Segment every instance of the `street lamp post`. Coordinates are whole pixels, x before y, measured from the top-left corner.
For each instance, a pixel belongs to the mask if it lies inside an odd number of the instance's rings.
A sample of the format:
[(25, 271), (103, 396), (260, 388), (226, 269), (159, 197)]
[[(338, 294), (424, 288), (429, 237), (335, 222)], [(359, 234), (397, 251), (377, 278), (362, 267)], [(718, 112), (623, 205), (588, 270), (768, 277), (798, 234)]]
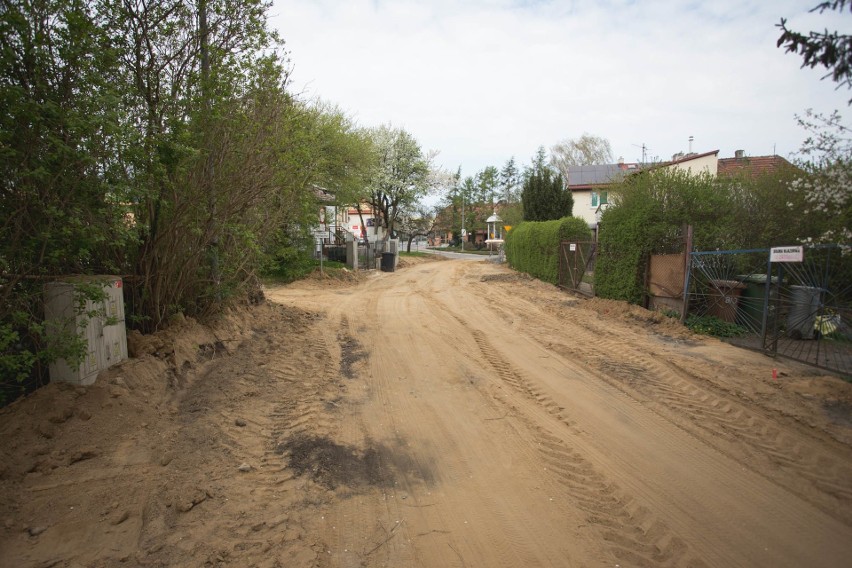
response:
[(465, 224), (465, 203), (464, 194), (462, 191), (462, 217), (461, 240), (461, 247), (462, 253), (464, 250), (464, 241), (466, 237)]

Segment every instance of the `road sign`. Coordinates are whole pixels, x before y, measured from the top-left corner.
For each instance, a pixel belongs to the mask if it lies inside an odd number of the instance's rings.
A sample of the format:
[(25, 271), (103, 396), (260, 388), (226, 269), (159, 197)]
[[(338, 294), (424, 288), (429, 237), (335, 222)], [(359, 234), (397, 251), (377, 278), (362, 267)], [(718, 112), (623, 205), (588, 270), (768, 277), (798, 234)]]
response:
[(324, 224), (321, 224), (313, 228), (311, 232), (316, 239), (324, 239), (329, 237), (329, 233), (328, 226)]
[(803, 262), (803, 246), (789, 246), (785, 247), (772, 247), (770, 250), (770, 262)]

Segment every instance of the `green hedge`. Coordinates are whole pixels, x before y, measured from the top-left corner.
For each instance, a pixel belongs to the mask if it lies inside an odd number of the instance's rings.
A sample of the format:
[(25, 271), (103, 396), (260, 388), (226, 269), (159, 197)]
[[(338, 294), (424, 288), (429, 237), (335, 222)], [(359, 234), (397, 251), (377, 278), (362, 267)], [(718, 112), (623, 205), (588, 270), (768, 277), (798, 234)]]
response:
[(514, 269), (555, 285), (558, 278), (558, 261), (559, 243), (563, 240), (590, 240), (591, 232), (584, 220), (573, 217), (566, 217), (559, 220), (539, 222), (524, 222), (511, 230), (506, 237), (505, 249), (508, 263)]
[(633, 208), (619, 207), (608, 209), (604, 214), (599, 237), (597, 257), (595, 264), (595, 294), (600, 297), (621, 300), (640, 305), (644, 297), (643, 266), (642, 260), (651, 247), (648, 236), (648, 220), (651, 216), (650, 206)]

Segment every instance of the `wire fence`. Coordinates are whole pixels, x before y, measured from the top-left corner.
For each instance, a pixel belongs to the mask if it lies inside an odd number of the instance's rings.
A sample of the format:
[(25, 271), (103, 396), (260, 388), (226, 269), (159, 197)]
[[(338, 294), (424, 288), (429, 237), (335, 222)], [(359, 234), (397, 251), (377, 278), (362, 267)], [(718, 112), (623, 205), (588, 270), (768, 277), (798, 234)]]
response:
[(802, 260), (794, 262), (771, 262), (770, 249), (692, 252), (690, 258), (688, 311), (693, 322), (712, 327), (716, 335), (727, 336), (729, 341), (735, 344), (763, 351), (770, 355), (779, 355), (851, 376), (852, 372), (852, 257), (849, 246), (835, 245), (804, 246)]

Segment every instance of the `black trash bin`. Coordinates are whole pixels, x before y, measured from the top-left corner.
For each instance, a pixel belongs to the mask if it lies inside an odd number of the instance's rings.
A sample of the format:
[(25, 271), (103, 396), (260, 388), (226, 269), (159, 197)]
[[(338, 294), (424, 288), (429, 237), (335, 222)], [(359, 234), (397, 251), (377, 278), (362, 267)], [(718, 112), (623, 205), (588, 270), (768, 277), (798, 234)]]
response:
[(395, 268), (395, 254), (391, 252), (383, 252), (381, 259), (381, 270), (384, 272), (394, 272)]

